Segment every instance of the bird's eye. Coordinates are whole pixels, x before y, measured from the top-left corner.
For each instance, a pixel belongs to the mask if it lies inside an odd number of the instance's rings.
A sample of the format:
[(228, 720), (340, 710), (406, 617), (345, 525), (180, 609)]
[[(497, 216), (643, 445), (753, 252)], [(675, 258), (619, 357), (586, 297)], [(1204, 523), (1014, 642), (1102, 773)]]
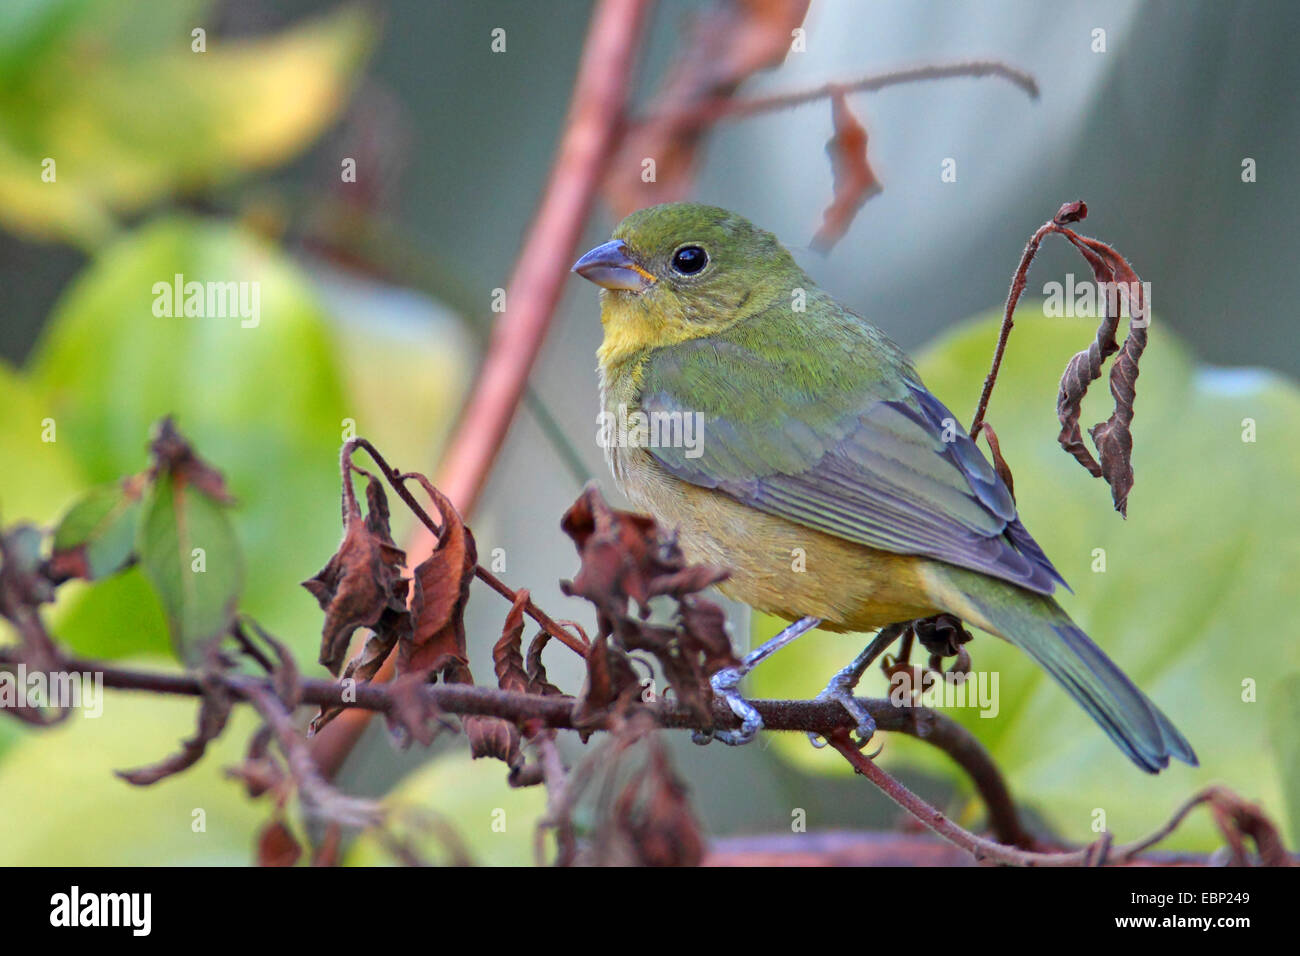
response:
[(675, 271), (683, 275), (692, 275), (700, 272), (708, 264), (708, 255), (702, 247), (692, 245), (682, 247), (675, 252), (672, 259), (672, 266)]

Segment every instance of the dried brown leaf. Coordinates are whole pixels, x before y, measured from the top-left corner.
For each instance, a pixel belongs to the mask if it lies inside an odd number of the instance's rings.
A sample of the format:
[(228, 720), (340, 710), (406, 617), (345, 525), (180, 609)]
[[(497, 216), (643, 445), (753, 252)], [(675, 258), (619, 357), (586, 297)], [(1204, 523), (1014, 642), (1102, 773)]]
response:
[(646, 764), (629, 782), (616, 800), (613, 813), (615, 825), (625, 835), (639, 866), (698, 866), (704, 857), (705, 845), (688, 799), (686, 788), (673, 770), (659, 735), (654, 733), (647, 742), (650, 752)]
[[(1107, 244), (1063, 228), (1062, 232), (1088, 261), (1097, 282), (1109, 293), (1101, 296), (1102, 318), (1094, 342), (1070, 359), (1061, 379), (1057, 408), (1062, 428), (1057, 441), (1093, 475), (1104, 479), (1111, 488), (1115, 509), (1126, 516), (1127, 500), (1135, 479), (1131, 462), (1133, 442), (1131, 431), (1140, 358), (1146, 346), (1149, 310), (1141, 280), (1126, 259)], [(1095, 459), (1083, 441), (1079, 421), (1082, 401), (1091, 383), (1100, 377), (1105, 360), (1115, 354), (1108, 380), (1115, 407), (1111, 417), (1089, 429), (1100, 460)], [(1056, 220), (1075, 221), (1086, 216), (1086, 204), (1077, 203), (1077, 210), (1063, 207)], [(1129, 330), (1122, 347), (1117, 342), (1118, 323), (1126, 305), (1130, 315)]]
[[(758, 72), (779, 65), (790, 50), (793, 30), (803, 22), (810, 0), (731, 0), (712, 4), (699, 13), (679, 56), (667, 71), (647, 116), (634, 124), (622, 140), (622, 146), (610, 164), (604, 187), (605, 197), (618, 216), (649, 205), (685, 198), (691, 187), (699, 149), (709, 126), (694, 115), (701, 109), (713, 108), (731, 98), (743, 82)], [(644, 177), (646, 158), (655, 161), (655, 176), (649, 182)]]
[(209, 676), (200, 676), (203, 691), (198, 712), (196, 734), (182, 742), (181, 750), (156, 764), (132, 770), (114, 771), (117, 776), (134, 786), (148, 786), (191, 767), (203, 756), (209, 743), (220, 735), (225, 728), (234, 702), (225, 686)]
[(302, 857), (302, 848), (288, 827), (282, 820), (276, 819), (264, 827), (259, 834), (257, 850), (257, 865), (265, 867), (281, 867), (292, 866)]
[(1003, 456), (997, 434), (992, 425), (986, 420), (982, 423), (981, 433), (989, 446), (995, 471), (1007, 488), (1014, 500), (1014, 479), (1009, 466)]
[(344, 538), (337, 552), (317, 575), (302, 584), (316, 599), (325, 613), (319, 660), (335, 675), (339, 674), (353, 634), (360, 627), (367, 627), (387, 636), (398, 637), (410, 630), (410, 616), (406, 604), (408, 581), (401, 575), (407, 556), (393, 543), (388, 526), (388, 510), (386, 496), (378, 479), (368, 475), (367, 495), (369, 514), (363, 519), (348, 479), (344, 495)]
[(469, 677), (464, 626), (464, 612), (477, 563), (477, 553), (473, 536), (450, 501), (422, 476), (416, 476), (434, 502), (442, 518), (441, 532), (432, 554), (415, 569), (411, 608), (414, 624), (411, 636), (399, 642), (396, 669), (399, 674), (420, 674), (435, 680), (439, 673), (450, 682), (452, 673), (463, 674), (466, 682), (473, 682)]
[(543, 630), (535, 636), (528, 649), (525, 661), (525, 669), (528, 681), (527, 688), (528, 693), (540, 694), (546, 696), (563, 696), (563, 691), (549, 682), (546, 670), (542, 662), (542, 651), (551, 638), (550, 634)]
[[(718, 669), (735, 664), (721, 609), (695, 594), (726, 577), (725, 569), (687, 565), (674, 536), (663, 534), (651, 518), (611, 508), (594, 487), (587, 488), (565, 515), (561, 526), (576, 544), (582, 564), (574, 579), (561, 585), (565, 593), (582, 596), (596, 605), (600, 628), (587, 657), (588, 675), (574, 715), (580, 724), (598, 723), (601, 712), (614, 703), (638, 695), (642, 684), (625, 652), (643, 650), (655, 655), (667, 682), (681, 702), (706, 724), (710, 719), (712, 692), (707, 678)], [(650, 598), (667, 596), (677, 602), (677, 615), (672, 626), (647, 624)]]
[(198, 457), (188, 443), (177, 430), (171, 416), (161, 420), (156, 427), (150, 446), (152, 460), (151, 475), (170, 474), (181, 484), (192, 485), (212, 499), (225, 504), (231, 504), (235, 501), (227, 489), (222, 474)]
[(857, 212), (868, 200), (881, 191), (882, 187), (867, 159), (868, 136), (866, 130), (849, 109), (845, 92), (841, 89), (831, 95), (833, 134), (826, 147), (833, 169), (833, 197), (823, 214), (823, 222), (809, 245), (821, 253), (829, 251), (848, 230)]

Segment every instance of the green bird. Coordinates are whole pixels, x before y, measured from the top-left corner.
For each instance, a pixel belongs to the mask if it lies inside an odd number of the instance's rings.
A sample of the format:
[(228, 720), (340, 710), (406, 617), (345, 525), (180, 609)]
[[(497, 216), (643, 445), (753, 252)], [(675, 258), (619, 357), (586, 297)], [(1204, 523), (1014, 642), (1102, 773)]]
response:
[[(1195, 766), (1195, 752), (1171, 722), (1082, 631), (1051, 596), (1065, 581), (1019, 520), (1012, 495), (948, 408), (926, 389), (908, 356), (882, 332), (819, 288), (774, 236), (726, 209), (678, 202), (636, 211), (617, 226), (612, 239), (578, 259), (572, 270), (600, 286), (604, 339), (598, 353), (602, 405), (610, 420), (645, 425), (633, 440), (603, 442), (616, 483), (633, 503), (676, 531), (687, 559), (731, 569), (721, 592), (758, 610), (796, 623), (712, 681), (742, 720), (741, 730), (718, 733), (726, 743), (747, 743), (763, 723), (736, 688), (743, 673), (811, 627), (840, 632), (880, 631), (878, 637), (823, 693), (842, 702), (856, 720), (862, 744), (875, 726), (851, 691), (867, 664), (901, 633), (898, 623), (946, 613), (1003, 638), (1029, 654), (1076, 700), (1136, 765), (1156, 773), (1174, 757)], [(654, 441), (656, 430), (683, 438), (691, 422), (703, 423), (698, 441)], [(796, 570), (798, 553), (806, 555), (806, 570)]]

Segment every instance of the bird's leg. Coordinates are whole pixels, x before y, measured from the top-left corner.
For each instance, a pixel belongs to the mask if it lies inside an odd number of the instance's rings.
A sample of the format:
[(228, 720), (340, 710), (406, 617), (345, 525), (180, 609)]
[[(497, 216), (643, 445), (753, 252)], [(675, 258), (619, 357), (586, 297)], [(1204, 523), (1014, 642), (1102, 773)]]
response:
[(706, 744), (715, 738), (726, 744), (734, 746), (749, 743), (763, 727), (763, 721), (759, 713), (740, 693), (737, 688), (741, 679), (762, 661), (819, 624), (821, 619), (813, 617), (804, 617), (788, 626), (775, 636), (746, 655), (739, 666), (722, 669), (715, 673), (710, 681), (714, 694), (725, 699), (732, 712), (741, 719), (741, 728), (737, 730), (716, 730), (709, 733), (697, 731), (693, 734), (693, 741), (699, 744)]
[[(836, 674), (818, 696), (817, 700), (834, 700), (839, 702), (855, 721), (858, 735), (857, 748), (865, 747), (875, 733), (876, 725), (870, 714), (854, 696), (853, 692), (862, 675), (877, 657), (892, 644), (911, 626), (909, 621), (888, 625), (880, 630), (870, 644), (856, 657), (852, 663)], [(815, 747), (824, 747), (826, 742), (818, 733), (808, 732), (808, 737)]]

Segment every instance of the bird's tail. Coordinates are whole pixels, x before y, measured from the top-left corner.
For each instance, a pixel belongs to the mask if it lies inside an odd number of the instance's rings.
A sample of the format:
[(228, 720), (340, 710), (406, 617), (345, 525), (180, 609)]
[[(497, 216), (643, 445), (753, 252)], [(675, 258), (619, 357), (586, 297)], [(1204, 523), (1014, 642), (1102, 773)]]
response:
[(1170, 756), (1194, 766), (1198, 763), (1192, 747), (1164, 714), (1072, 620), (1053, 598), (953, 566), (933, 566), (947, 587), (942, 587), (953, 613), (982, 628), (992, 631), (1029, 654), (1076, 700), (1135, 764), (1153, 774), (1168, 766)]

